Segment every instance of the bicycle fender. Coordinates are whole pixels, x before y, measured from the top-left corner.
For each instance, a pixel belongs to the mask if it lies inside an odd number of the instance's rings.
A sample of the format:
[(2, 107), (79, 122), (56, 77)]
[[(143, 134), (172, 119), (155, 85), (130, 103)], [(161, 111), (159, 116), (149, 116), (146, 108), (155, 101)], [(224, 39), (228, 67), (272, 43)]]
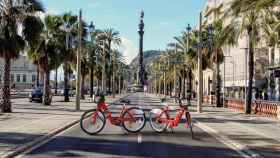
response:
[(144, 111), (140, 108), (136, 107), (133, 107), (128, 109), (129, 110), (133, 109), (135, 114), (140, 115), (144, 114)]
[(162, 112), (162, 110), (160, 109), (153, 109), (149, 112), (156, 114), (161, 114)]

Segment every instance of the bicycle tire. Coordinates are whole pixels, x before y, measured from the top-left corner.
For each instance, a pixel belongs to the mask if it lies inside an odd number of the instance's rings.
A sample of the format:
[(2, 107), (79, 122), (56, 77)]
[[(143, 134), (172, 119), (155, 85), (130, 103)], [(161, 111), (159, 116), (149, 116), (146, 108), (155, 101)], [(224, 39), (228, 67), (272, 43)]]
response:
[(87, 118), (92, 116), (91, 112), (92, 113), (95, 113), (96, 111), (96, 109), (92, 109), (90, 110), (89, 110), (83, 113), (83, 115), (81, 117), (80, 122), (80, 126), (82, 130), (86, 133), (90, 135), (94, 135), (98, 133), (103, 130), (103, 129), (105, 126), (106, 122), (106, 118), (103, 112), (102, 111), (98, 111), (97, 119), (98, 117), (102, 122), (101, 128), (97, 129), (99, 130), (94, 131), (90, 131), (85, 128), (83, 123), (85, 119), (89, 119)]
[(126, 111), (123, 113), (121, 117), (124, 118), (125, 118), (126, 114), (130, 114), (128, 112), (132, 110), (140, 110), (142, 114), (136, 114), (138, 115), (142, 115), (143, 121), (143, 122), (139, 127), (134, 130), (132, 130), (129, 128), (127, 126), (124, 120), (122, 123), (122, 127), (127, 131), (131, 133), (136, 133), (140, 131), (145, 127), (146, 123), (146, 117), (144, 111), (142, 109), (135, 107), (131, 107), (133, 108), (130, 108)]
[[(162, 128), (157, 128), (154, 123), (153, 118), (152, 114), (153, 115), (157, 113), (150, 112), (149, 121), (151, 127), (154, 131), (158, 133), (162, 133), (166, 131), (168, 125), (166, 124), (168, 123), (163, 123), (162, 122), (163, 126)], [(158, 109), (162, 111), (160, 113), (161, 117), (163, 115), (165, 115), (166, 119), (169, 120), (169, 115), (161, 109)]]

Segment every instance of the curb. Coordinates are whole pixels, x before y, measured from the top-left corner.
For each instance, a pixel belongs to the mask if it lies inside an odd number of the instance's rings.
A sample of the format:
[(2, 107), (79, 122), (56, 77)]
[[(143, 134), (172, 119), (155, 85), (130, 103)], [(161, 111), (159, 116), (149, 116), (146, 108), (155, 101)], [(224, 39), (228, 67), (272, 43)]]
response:
[(246, 145), (238, 143), (238, 142), (231, 139), (224, 135), (222, 134), (224, 133), (219, 132), (203, 123), (196, 121), (198, 120), (193, 119), (193, 122), (196, 124), (194, 125), (200, 128), (207, 133), (208, 133), (219, 141), (221, 142), (232, 149), (239, 153), (242, 157), (247, 158), (264, 158), (264, 157), (257, 153), (253, 151)]
[(39, 143), (44, 141), (50, 138), (67, 129), (73, 126), (79, 122), (79, 120), (74, 120), (76, 121), (73, 121), (69, 123), (65, 126), (59, 128), (52, 131), (46, 135), (40, 137), (31, 142), (28, 143), (17, 148), (13, 151), (8, 152), (5, 154), (0, 156), (3, 158), (12, 158), (22, 153), (30, 148), (31, 148), (35, 145), (39, 144)]
[[(40, 144), (40, 143), (45, 141), (58, 134), (70, 128), (80, 122), (80, 119), (73, 121), (69, 123), (62, 127), (55, 129), (47, 134), (48, 135), (40, 136), (36, 139), (33, 141), (15, 148), (15, 150), (11, 151), (9, 151), (1, 155), (0, 156), (2, 158), (13, 158), (23, 153), (29, 149), (30, 149), (34, 146)], [(116, 101), (129, 96), (131, 94), (126, 94), (128, 95), (124, 95), (119, 98), (115, 98), (117, 99), (111, 102), (113, 103), (116, 102)]]

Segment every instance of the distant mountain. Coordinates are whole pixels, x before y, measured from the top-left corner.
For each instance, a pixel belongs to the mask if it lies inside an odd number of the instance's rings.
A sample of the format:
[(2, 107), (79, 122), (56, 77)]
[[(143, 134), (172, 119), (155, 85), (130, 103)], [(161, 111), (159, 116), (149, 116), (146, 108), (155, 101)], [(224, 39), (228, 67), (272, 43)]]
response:
[[(154, 60), (158, 58), (162, 52), (163, 51), (155, 50), (148, 50), (143, 52), (144, 56), (144, 60), (145, 68), (148, 73), (148, 75), (151, 69), (151, 64)], [(129, 66), (130, 66), (130, 67), (134, 73), (138, 71), (139, 59), (139, 54), (137, 57), (133, 59)]]

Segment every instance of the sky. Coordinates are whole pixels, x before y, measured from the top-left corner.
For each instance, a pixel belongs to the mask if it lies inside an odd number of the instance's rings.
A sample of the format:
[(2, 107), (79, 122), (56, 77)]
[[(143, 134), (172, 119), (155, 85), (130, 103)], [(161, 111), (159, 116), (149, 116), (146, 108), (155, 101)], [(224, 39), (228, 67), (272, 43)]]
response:
[(89, 23), (92, 20), (98, 29), (112, 28), (120, 32), (122, 43), (121, 50), (128, 64), (138, 54), (139, 40), (139, 36), (137, 31), (140, 18), (140, 13), (142, 9), (145, 13), (144, 21), (145, 25), (144, 44), (144, 50), (164, 50), (167, 44), (173, 41), (173, 37), (179, 35), (186, 27), (189, 22), (194, 27), (198, 22), (199, 11), (201, 11), (205, 4), (206, 0), (128, 0), (42, 0), (48, 14), (60, 14), (71, 11), (74, 14), (78, 14), (80, 8), (83, 12), (83, 20)]

